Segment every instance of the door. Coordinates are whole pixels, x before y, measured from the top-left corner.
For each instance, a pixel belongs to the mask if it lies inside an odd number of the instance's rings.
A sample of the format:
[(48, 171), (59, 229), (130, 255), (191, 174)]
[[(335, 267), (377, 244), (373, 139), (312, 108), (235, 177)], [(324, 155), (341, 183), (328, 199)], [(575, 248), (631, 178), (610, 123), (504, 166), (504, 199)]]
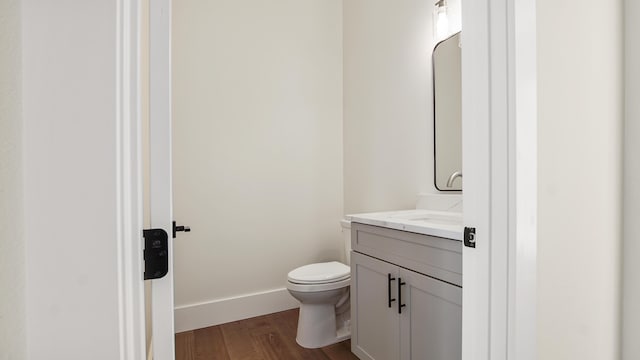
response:
[(175, 358), (174, 333), (174, 307), (172, 213), (171, 120), (171, 0), (154, 0), (149, 2), (149, 122), (149, 194), (151, 227), (163, 229), (168, 235), (168, 251), (169, 271), (163, 278), (151, 280), (151, 311), (153, 355), (154, 360), (167, 360)]
[(460, 360), (462, 347), (462, 288), (406, 269), (400, 268), (398, 279), (403, 283), (399, 299), (405, 305), (400, 316), (400, 345), (401, 353), (400, 360), (418, 360), (422, 359), (437, 360)]
[(397, 359), (399, 355), (399, 328), (397, 308), (397, 289), (396, 282), (398, 270), (397, 266), (352, 251), (351, 263), (352, 271), (352, 291), (351, 295), (352, 309), (358, 309), (352, 312), (352, 350), (359, 358), (372, 360)]

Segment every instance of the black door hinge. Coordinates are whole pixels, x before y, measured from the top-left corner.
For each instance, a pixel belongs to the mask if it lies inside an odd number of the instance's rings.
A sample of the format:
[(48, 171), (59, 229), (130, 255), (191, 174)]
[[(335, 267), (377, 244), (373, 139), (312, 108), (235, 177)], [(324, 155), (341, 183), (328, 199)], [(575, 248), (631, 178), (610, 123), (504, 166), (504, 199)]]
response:
[(163, 278), (169, 271), (168, 253), (168, 234), (162, 229), (147, 229), (143, 231), (143, 236), (145, 240), (144, 259), (145, 266), (144, 273), (144, 280)]
[(464, 229), (464, 245), (468, 247), (475, 248), (476, 246), (476, 228), (466, 227)]

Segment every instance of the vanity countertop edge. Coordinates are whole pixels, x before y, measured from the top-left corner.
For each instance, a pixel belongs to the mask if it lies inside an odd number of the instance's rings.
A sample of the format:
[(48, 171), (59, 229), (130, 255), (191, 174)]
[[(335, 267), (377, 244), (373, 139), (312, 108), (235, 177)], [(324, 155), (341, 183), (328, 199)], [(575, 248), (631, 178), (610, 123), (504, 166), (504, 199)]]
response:
[[(459, 213), (455, 213), (440, 211), (417, 209), (406, 210), (379, 212), (346, 215), (344, 219), (354, 222), (369, 225), (404, 231), (432, 236), (454, 240), (462, 241), (463, 237), (462, 215)], [(459, 220), (459, 224), (454, 222)], [(434, 217), (433, 221), (429, 218)]]

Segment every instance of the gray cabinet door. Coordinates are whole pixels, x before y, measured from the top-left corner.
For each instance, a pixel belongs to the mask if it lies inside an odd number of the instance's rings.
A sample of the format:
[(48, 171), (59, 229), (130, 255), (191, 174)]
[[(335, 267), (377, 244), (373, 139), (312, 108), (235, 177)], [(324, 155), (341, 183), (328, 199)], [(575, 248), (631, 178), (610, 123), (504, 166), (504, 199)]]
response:
[(399, 344), (399, 318), (397, 310), (397, 300), (393, 301), (389, 308), (389, 292), (393, 299), (397, 298), (397, 280), (389, 281), (388, 274), (397, 279), (399, 267), (352, 251), (351, 263), (352, 273), (351, 297), (352, 313), (352, 335), (351, 342), (352, 350), (360, 359), (377, 360), (389, 360), (398, 359), (400, 355)]
[(402, 360), (461, 360), (462, 300), (462, 288), (412, 271), (400, 268), (398, 277), (406, 284), (402, 286), (401, 293), (402, 304), (406, 304), (400, 316), (400, 347)]

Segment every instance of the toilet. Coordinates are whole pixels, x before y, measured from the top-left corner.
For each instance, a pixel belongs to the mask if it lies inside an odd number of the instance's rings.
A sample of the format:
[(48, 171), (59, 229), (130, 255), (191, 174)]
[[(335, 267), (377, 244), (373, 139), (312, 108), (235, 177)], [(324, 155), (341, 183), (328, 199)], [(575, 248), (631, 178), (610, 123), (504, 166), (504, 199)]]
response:
[[(296, 340), (299, 345), (306, 348), (318, 348), (342, 341), (350, 338), (350, 299), (349, 295), (350, 277), (350, 267), (342, 262), (333, 261), (306, 265), (297, 268), (288, 273), (287, 288), (291, 295), (300, 302), (300, 307)], [(345, 262), (349, 264), (351, 246), (350, 239), (350, 221), (341, 221), (343, 236), (345, 244)]]

